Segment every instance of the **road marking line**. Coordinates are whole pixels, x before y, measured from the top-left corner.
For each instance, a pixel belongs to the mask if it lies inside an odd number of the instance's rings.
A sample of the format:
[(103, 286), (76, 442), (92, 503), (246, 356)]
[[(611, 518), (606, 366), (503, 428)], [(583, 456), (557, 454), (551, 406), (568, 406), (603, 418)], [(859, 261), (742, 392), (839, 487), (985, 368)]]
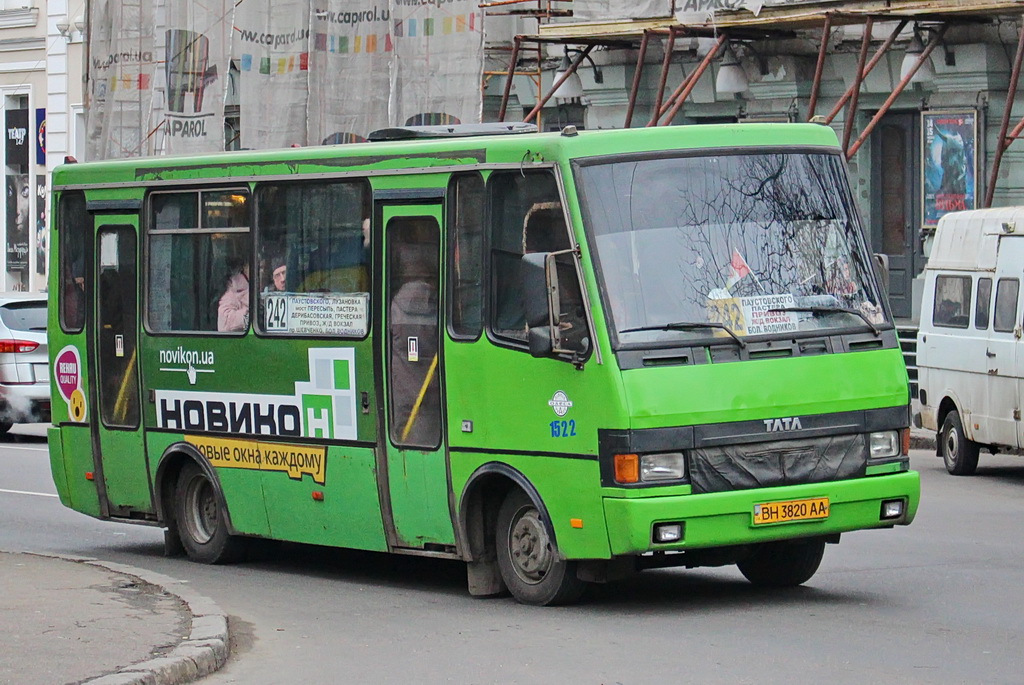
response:
[(14, 494), (27, 495), (47, 497), (51, 497), (55, 498), (59, 496), (56, 494), (25, 491), (4, 489), (0, 489), (0, 493)]

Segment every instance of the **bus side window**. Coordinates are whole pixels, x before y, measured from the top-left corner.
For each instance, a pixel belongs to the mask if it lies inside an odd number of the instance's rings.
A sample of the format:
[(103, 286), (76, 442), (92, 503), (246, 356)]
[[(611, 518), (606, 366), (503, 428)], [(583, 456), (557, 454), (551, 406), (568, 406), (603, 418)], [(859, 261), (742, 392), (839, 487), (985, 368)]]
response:
[[(554, 252), (571, 249), (571, 245), (555, 178), (551, 171), (517, 172), (494, 172), (488, 182), (491, 223), (490, 263), (491, 267), (491, 305), (489, 319), (490, 328), (497, 337), (523, 342), (528, 339), (521, 288), (520, 257), (527, 252)], [(571, 254), (557, 256), (560, 292), (563, 298), (562, 311), (558, 312), (563, 349), (581, 349), (586, 332), (582, 293)]]
[(247, 330), (249, 313), (250, 207), (248, 191), (244, 188), (191, 191), (153, 192), (150, 197), (147, 230), (149, 245), (147, 271), (147, 324), (152, 332), (235, 332)]
[[(260, 332), (288, 334), (295, 320), (268, 320), (268, 297), (280, 293), (276, 300), (297, 303), (303, 293), (321, 293), (327, 295), (360, 295), (365, 309), (360, 315), (364, 321), (369, 317), (370, 263), (370, 189), (367, 181), (359, 179), (330, 182), (304, 183), (269, 183), (260, 185), (256, 192), (259, 221), (257, 232), (258, 252), (261, 256), (257, 278), (259, 304), (256, 322)], [(302, 332), (313, 333), (306, 324)], [(329, 329), (322, 334), (333, 334)]]
[(456, 339), (476, 340), (482, 331), (483, 303), (483, 247), (485, 212), (483, 180), (479, 174), (475, 173), (454, 175), (448, 187), (447, 219), (451, 249), (450, 298), (450, 313), (449, 318), (452, 337)]
[(59, 214), (58, 223), (60, 254), (60, 321), (63, 331), (71, 333), (81, 331), (84, 325), (86, 301), (85, 289), (85, 255), (87, 235), (92, 231), (92, 224), (86, 209), (85, 196), (80, 192), (63, 192), (58, 207)]

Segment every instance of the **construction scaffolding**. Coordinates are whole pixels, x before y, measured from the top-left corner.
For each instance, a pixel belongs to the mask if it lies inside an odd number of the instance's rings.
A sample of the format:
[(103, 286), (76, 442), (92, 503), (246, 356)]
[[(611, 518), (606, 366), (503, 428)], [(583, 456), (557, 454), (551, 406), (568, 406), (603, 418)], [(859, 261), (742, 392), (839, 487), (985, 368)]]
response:
[[(648, 126), (671, 124), (714, 59), (723, 52), (730, 41), (750, 43), (791, 38), (799, 34), (818, 34), (820, 41), (805, 119), (829, 124), (845, 109), (842, 145), (848, 159), (852, 159), (953, 26), (989, 23), (997, 19), (1016, 23), (1019, 38), (1012, 62), (1012, 71), (983, 205), (990, 206), (1005, 150), (1024, 133), (1024, 116), (1011, 128), (1012, 112), (1024, 54), (1024, 32), (1020, 29), (1024, 3), (1020, 0), (870, 0), (849, 2), (825, 1), (788, 4), (765, 4), (757, 15), (747, 10), (721, 10), (704, 23), (683, 23), (672, 17), (623, 21), (594, 21), (575, 23), (541, 23), (536, 34), (515, 36), (500, 113), (505, 115), (512, 75), (522, 73), (517, 69), (522, 54), (542, 50), (545, 44), (573, 45), (583, 48), (557, 82), (541, 95), (527, 122), (540, 111), (565, 79), (575, 72), (595, 46), (633, 48), (638, 52), (623, 127), (633, 127), (639, 90), (652, 41), (661, 41), (664, 55)], [(923, 26), (927, 39), (913, 64), (903, 74), (882, 105), (854, 140), (854, 116), (864, 81), (911, 24)], [(831, 33), (839, 26), (862, 26), (862, 39), (853, 82), (826, 116), (816, 114)], [(697, 67), (665, 97), (676, 42), (683, 36), (707, 39), (708, 50)], [(892, 21), (895, 27), (869, 57), (875, 24)]]

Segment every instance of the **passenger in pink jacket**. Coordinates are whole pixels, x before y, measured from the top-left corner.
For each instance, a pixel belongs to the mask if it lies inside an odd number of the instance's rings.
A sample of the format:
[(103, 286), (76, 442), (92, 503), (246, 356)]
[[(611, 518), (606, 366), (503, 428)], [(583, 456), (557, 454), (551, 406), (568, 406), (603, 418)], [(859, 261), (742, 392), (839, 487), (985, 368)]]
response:
[(230, 276), (226, 289), (219, 301), (218, 308), (218, 331), (242, 331), (248, 329), (249, 303), (249, 281), (248, 277), (249, 269), (247, 261), (241, 269)]

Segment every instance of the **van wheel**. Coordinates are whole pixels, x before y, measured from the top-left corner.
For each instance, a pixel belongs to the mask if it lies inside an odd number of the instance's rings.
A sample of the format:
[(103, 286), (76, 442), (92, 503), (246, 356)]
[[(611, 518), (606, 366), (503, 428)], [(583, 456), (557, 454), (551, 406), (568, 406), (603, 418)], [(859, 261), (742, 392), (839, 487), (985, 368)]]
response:
[(576, 563), (561, 559), (556, 545), (548, 534), (540, 513), (530, 498), (522, 490), (514, 489), (506, 497), (499, 510), (496, 531), (496, 545), (499, 569), (503, 580), (515, 599), (524, 604), (540, 606), (571, 603), (579, 599), (587, 585), (576, 576)]
[(184, 465), (177, 480), (174, 503), (177, 528), (182, 545), (188, 557), (194, 561), (207, 564), (231, 563), (240, 560), (244, 554), (245, 539), (229, 535), (224, 514), (224, 504), (214, 485), (204, 471), (195, 463), (191, 461)]
[(944, 420), (940, 434), (942, 454), (947, 471), (953, 475), (973, 475), (976, 471), (979, 455), (979, 444), (966, 438), (961, 420), (957, 411), (953, 410), (948, 413)]
[(13, 421), (0, 421), (0, 435), (6, 434), (10, 431), (13, 426)]
[(824, 539), (809, 539), (799, 541), (767, 543), (760, 546), (751, 557), (737, 563), (740, 572), (754, 585), (768, 587), (794, 587), (802, 584), (811, 578), (817, 570), (822, 559), (826, 543)]

